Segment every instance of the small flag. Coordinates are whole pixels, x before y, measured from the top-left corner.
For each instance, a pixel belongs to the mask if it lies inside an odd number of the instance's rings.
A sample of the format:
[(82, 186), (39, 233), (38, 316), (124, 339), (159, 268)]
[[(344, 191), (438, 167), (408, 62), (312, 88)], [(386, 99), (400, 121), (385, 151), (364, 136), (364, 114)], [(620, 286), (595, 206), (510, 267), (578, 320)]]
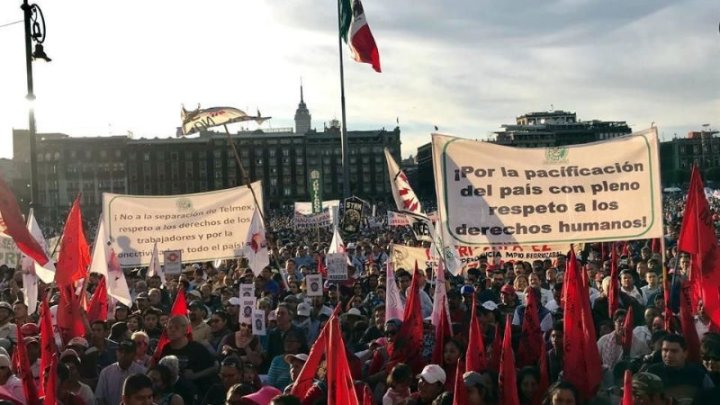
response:
[(376, 72), (381, 72), (379, 51), (376, 44), (365, 17), (363, 6), (360, 0), (340, 0), (340, 35), (349, 46), (354, 60), (358, 62), (367, 63), (371, 64), (373, 68)]
[(89, 249), (84, 235), (80, 205), (79, 195), (75, 200), (68, 215), (63, 232), (61, 247), (60, 259), (57, 265), (55, 276), (55, 281), (57, 285), (67, 285), (79, 280), (84, 279), (87, 275), (87, 267), (90, 263)]
[(132, 303), (128, 285), (114, 249), (109, 244), (109, 238), (107, 234), (103, 216), (101, 216), (99, 220), (92, 256), (92, 261), (90, 267), (90, 272), (101, 274), (106, 280), (107, 294), (130, 308)]
[(270, 263), (264, 225), (260, 216), (258, 208), (255, 208), (252, 219), (245, 242), (244, 251), (244, 255), (248, 261), (248, 265), (256, 276)]

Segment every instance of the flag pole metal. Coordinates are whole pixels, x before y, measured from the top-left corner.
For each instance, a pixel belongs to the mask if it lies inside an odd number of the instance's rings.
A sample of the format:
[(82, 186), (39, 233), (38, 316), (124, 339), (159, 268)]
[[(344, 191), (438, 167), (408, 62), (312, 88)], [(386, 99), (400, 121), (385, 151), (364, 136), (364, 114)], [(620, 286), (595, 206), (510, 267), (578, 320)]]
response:
[(262, 208), (259, 204), (254, 190), (251, 185), (250, 179), (245, 170), (239, 157), (236, 146), (232, 140), (231, 135), (228, 129), (227, 124), (223, 124), (225, 131), (228, 143), (233, 153), (236, 162), (240, 170), (243, 184), (248, 187), (251, 192), (255, 206), (260, 212), (263, 222), (266, 223), (265, 217)]
[(348, 142), (346, 120), (346, 108), (344, 82), (344, 77), (342, 35), (341, 30), (342, 28), (340, 0), (337, 0), (338, 20), (338, 29), (339, 59), (340, 82), (341, 102), (341, 115), (342, 119), (341, 128), (341, 142), (343, 178), (343, 198), (349, 198), (351, 195), (349, 169)]

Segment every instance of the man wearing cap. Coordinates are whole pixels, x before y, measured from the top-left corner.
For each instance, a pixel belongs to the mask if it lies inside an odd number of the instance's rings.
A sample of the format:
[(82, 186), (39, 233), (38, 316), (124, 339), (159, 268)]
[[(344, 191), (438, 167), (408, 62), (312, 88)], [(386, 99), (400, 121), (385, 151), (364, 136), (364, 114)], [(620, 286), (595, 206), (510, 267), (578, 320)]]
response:
[(293, 322), (295, 326), (301, 329), (307, 338), (308, 342), (314, 342), (319, 333), (319, 328), (320, 324), (318, 321), (311, 318), (311, 313), (312, 309), (309, 303), (303, 302), (298, 304), (296, 309), (297, 315)]
[(92, 389), (86, 384), (80, 381), (80, 374), (81, 360), (77, 352), (72, 349), (65, 349), (60, 356), (60, 363), (66, 364), (69, 374), (68, 378), (64, 383), (65, 388), (73, 394), (78, 396), (84, 400), (85, 404), (95, 404), (95, 397)]
[(535, 294), (539, 308), (538, 308), (540, 324), (541, 329), (543, 333), (548, 331), (552, 328), (553, 324), (552, 314), (541, 303), (541, 296), (539, 288), (527, 287), (525, 297), (526, 295), (526, 304), (517, 307), (513, 318), (512, 324), (518, 326), (522, 325), (523, 320), (527, 306), (527, 301), (529, 298), (530, 294)]
[(315, 264), (313, 258), (309, 253), (309, 246), (304, 246), (298, 250), (298, 254), (295, 258), (295, 262), (298, 267), (304, 267), (302, 266), (311, 267)]
[(188, 308), (189, 310), (189, 315), (192, 331), (193, 340), (204, 344), (208, 342), (212, 332), (210, 326), (204, 321), (207, 316), (207, 308), (200, 301), (196, 300), (191, 302)]
[(118, 361), (102, 369), (100, 373), (95, 393), (96, 400), (98, 405), (120, 405), (122, 398), (122, 391), (119, 382), (125, 380), (128, 376), (139, 373), (144, 374), (146, 369), (134, 361), (136, 353), (136, 345), (134, 341), (130, 340), (124, 340), (118, 344), (116, 356)]
[(519, 304), (518, 301), (518, 297), (513, 286), (509, 284), (501, 286), (500, 293), (500, 304), (497, 306), (503, 316), (510, 314), (510, 315), (514, 315), (514, 313)]
[(657, 375), (646, 372), (640, 372), (632, 376), (632, 397), (636, 404), (651, 405), (666, 405), (676, 403), (664, 393), (664, 386), (662, 380)]
[(412, 398), (408, 401), (408, 405), (420, 405), (431, 404), (444, 391), (444, 387), (446, 380), (446, 373), (439, 365), (433, 364), (425, 366), (421, 373), (417, 375), (418, 381), (418, 391), (413, 394)]
[(290, 371), (290, 377), (291, 383), (283, 391), (289, 393), (293, 386), (293, 384), (297, 379), (299, 377), (300, 373), (308, 358), (308, 355), (304, 353), (300, 353), (298, 354), (289, 354), (285, 356), (284, 361), (289, 365)]
[(15, 323), (10, 323), (14, 313), (13, 307), (9, 303), (5, 301), (0, 301), (0, 339), (4, 338), (10, 340), (13, 344), (17, 344), (17, 327)]

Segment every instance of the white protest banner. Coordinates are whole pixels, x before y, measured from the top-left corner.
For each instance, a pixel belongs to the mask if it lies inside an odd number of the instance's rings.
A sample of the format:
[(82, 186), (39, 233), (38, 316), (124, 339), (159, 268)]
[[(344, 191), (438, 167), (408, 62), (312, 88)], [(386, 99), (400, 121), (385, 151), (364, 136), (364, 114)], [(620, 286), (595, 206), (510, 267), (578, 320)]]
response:
[(164, 260), (163, 271), (166, 274), (176, 275), (182, 272), (182, 250), (171, 250), (169, 251), (163, 251)]
[(512, 148), (490, 143), (433, 134), (434, 169), (439, 215), (446, 244), (486, 246), (497, 244), (516, 244), (525, 245), (587, 241), (606, 241), (655, 238), (663, 236), (657, 129), (653, 128), (637, 134), (594, 143), (547, 148)]
[(266, 336), (265, 314), (265, 310), (253, 310), (252, 317), (253, 322), (252, 323), (252, 331), (253, 335), (260, 336)]
[(333, 281), (340, 281), (348, 279), (348, 271), (347, 266), (348, 266), (346, 254), (342, 253), (331, 253), (326, 256), (326, 265), (328, 277), (328, 280)]
[(306, 287), (306, 294), (308, 297), (319, 296), (323, 296), (323, 288), (322, 275), (318, 274), (310, 274), (305, 277)]
[(15, 243), (11, 237), (3, 235), (0, 235), (0, 265), (6, 265), (11, 268), (16, 268), (21, 258), (21, 254)]
[(330, 209), (326, 208), (320, 213), (304, 215), (297, 212), (295, 212), (294, 219), (294, 223), (295, 227), (299, 228), (322, 227), (330, 227), (333, 223), (332, 215)]
[(240, 297), (243, 298), (248, 298), (255, 297), (255, 285), (253, 284), (248, 284), (242, 283), (244, 284), (240, 284)]
[(252, 315), (256, 305), (256, 297), (249, 298), (245, 297), (241, 297), (240, 320), (241, 323), (250, 324), (252, 321)]
[[(243, 186), (229, 189), (192, 194), (165, 196), (138, 196), (103, 193), (103, 212), (112, 245), (123, 267), (145, 266), (149, 264), (154, 243), (158, 243), (165, 250), (181, 250), (183, 258), (186, 262), (212, 261), (218, 259), (233, 259), (241, 255), (243, 246), (243, 239), (247, 234), (255, 206), (250, 188)], [(262, 205), (262, 190), (260, 182), (256, 182), (251, 185), (261, 207)]]
[[(456, 246), (457, 256), (465, 268), (471, 268), (478, 267), (481, 257), (486, 257), (491, 264), (496, 262), (503, 261), (517, 260), (531, 262), (535, 260), (553, 259), (560, 255), (566, 255), (570, 249), (570, 244), (536, 245), (514, 245), (480, 246)], [(412, 247), (401, 245), (392, 245), (390, 259), (396, 270), (402, 268), (409, 271), (414, 269), (416, 259), (420, 269), (437, 265), (429, 248)], [(580, 249), (576, 244), (576, 250)]]
[[(312, 202), (294, 202), (294, 209), (295, 213), (303, 215), (310, 215), (313, 213), (312, 206)], [(322, 202), (322, 206), (323, 210), (328, 209), (332, 212), (331, 207), (337, 207), (341, 204), (339, 200), (329, 200)]]
[(406, 215), (388, 210), (387, 214), (387, 218), (388, 226), (406, 226), (410, 225), (410, 222)]

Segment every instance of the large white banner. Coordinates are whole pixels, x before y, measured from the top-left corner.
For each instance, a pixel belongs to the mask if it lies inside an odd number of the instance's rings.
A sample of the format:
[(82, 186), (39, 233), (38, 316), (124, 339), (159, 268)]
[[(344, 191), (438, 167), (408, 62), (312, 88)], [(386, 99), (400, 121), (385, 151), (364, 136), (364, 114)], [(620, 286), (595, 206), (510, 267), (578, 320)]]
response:
[(663, 236), (657, 130), (653, 128), (633, 135), (595, 143), (547, 148), (515, 148), (443, 135), (433, 134), (433, 159), (439, 214), (446, 244), (482, 246), (501, 244), (530, 245), (584, 241), (606, 241), (653, 238)]
[(312, 212), (312, 202), (294, 202), (294, 225), (299, 228), (318, 227), (328, 227), (333, 225), (334, 221), (334, 213), (337, 209), (340, 203), (339, 200), (322, 201), (322, 212), (314, 214)]
[[(220, 259), (232, 259), (241, 255), (245, 237), (251, 222), (254, 206), (252, 193), (246, 186), (229, 189), (193, 194), (166, 196), (138, 196), (103, 193), (103, 213), (108, 229), (109, 237), (122, 267), (147, 266), (150, 262), (154, 244), (158, 243), (158, 249), (162, 251), (175, 250), (182, 250), (182, 260), (187, 263)], [(262, 207), (262, 190), (260, 182), (254, 182), (252, 187)]]

